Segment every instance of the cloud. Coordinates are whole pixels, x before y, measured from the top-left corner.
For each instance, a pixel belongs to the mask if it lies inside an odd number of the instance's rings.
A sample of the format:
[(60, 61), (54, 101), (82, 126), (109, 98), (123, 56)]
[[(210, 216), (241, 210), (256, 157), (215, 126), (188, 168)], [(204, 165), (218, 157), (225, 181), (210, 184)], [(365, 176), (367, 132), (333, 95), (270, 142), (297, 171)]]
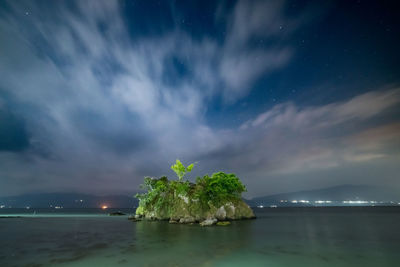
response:
[[(259, 180), (258, 186), (264, 181), (270, 181), (266, 184), (277, 184), (279, 180), (292, 179), (291, 183), (294, 188), (302, 183), (307, 183), (316, 172), (320, 173), (324, 171), (324, 176), (333, 178), (325, 179), (321, 177), (312, 181), (314, 185), (326, 184), (327, 180), (334, 184), (344, 178), (333, 174), (352, 165), (354, 170), (362, 169), (373, 163), (392, 161), (399, 157), (400, 137), (399, 125), (396, 116), (400, 101), (400, 89), (384, 90), (379, 90), (362, 94), (344, 101), (317, 106), (298, 106), (293, 103), (282, 103), (274, 106), (242, 124), (239, 129), (231, 133), (233, 135), (220, 151), (206, 155), (204, 159), (211, 165), (215, 162), (229, 170), (236, 171), (249, 179), (249, 184), (253, 184), (254, 180)], [(364, 180), (358, 180), (358, 183), (368, 183), (372, 177), (366, 173)], [(262, 193), (262, 189), (253, 186), (252, 191)], [(392, 181), (388, 177), (386, 181), (380, 180), (382, 184)], [(387, 117), (385, 121), (376, 120), (383, 116)], [(348, 173), (346, 177), (350, 179), (352, 173)], [(292, 186), (286, 183), (286, 190)], [(298, 179), (292, 178), (297, 175)]]
[[(211, 126), (204, 115), (221, 99), (224, 105), (229, 106), (246, 97), (257, 80), (270, 74), (289, 64), (295, 51), (286, 40), (304, 23), (302, 17), (287, 16), (285, 12), (286, 2), (240, 1), (231, 9), (221, 9), (227, 19), (221, 26), (227, 34), (220, 41), (210, 36), (194, 36), (177, 26), (156, 35), (133, 34), (135, 28), (145, 25), (131, 25), (118, 1), (85, 1), (48, 3), (25, 1), (8, 1), (0, 11), (0, 50), (2, 78), (0, 82), (0, 94), (10, 96), (0, 101), (0, 112), (7, 106), (11, 111), (0, 121), (0, 126), (10, 131), (0, 133), (19, 140), (0, 145), (0, 182), (8, 185), (0, 188), (0, 194), (10, 194), (36, 190), (85, 190), (90, 187), (93, 192), (131, 191), (136, 190), (144, 175), (165, 175), (165, 167), (177, 158), (187, 161), (202, 161), (198, 171), (224, 169), (238, 172), (255, 187), (269, 183), (264, 176), (284, 174), (340, 166), (347, 162), (366, 162), (373, 159), (390, 158), (380, 145), (373, 148), (365, 148), (366, 143), (372, 144), (383, 134), (364, 134), (365, 142), (357, 143), (352, 139), (362, 132), (349, 130), (348, 124), (355, 123), (365, 128), (368, 121), (398, 104), (399, 90), (370, 92), (342, 102), (314, 107), (305, 107), (290, 103), (276, 105), (243, 124), (241, 128), (222, 129)], [(347, 124), (346, 133), (338, 133), (337, 126)], [(349, 149), (349, 144), (357, 144), (356, 149)], [(263, 40), (262, 46), (258, 46), (258, 40)], [(387, 131), (394, 134), (390, 126)]]
[[(373, 144), (390, 142), (395, 145), (394, 140), (383, 139), (384, 134), (398, 137), (395, 127), (388, 125), (369, 128), (367, 121), (371, 121), (375, 116), (382, 114), (393, 108), (397, 108), (400, 102), (400, 89), (391, 89), (393, 90), (368, 92), (354, 97), (345, 101), (312, 107), (298, 107), (292, 103), (285, 103), (276, 105), (269, 110), (260, 114), (254, 119), (248, 121), (241, 125), (242, 134), (252, 133), (259, 139), (256, 143), (258, 147), (266, 146), (260, 154), (276, 158), (282, 151), (288, 161), (285, 168), (279, 167), (280, 171), (303, 171), (308, 169), (309, 164), (318, 165), (311, 168), (318, 166), (322, 168), (340, 165), (341, 161), (365, 161), (382, 157), (382, 153), (376, 153), (379, 149), (383, 149), (382, 145), (373, 147)], [(361, 142), (360, 136), (368, 136), (368, 141)], [(362, 154), (353, 155), (357, 150), (364, 150)], [(367, 143), (371, 149), (361, 149)], [(354, 129), (354, 124), (358, 125), (358, 129)], [(271, 151), (269, 147), (273, 148), (272, 153), (264, 151)], [(371, 132), (379, 132), (375, 136)], [(382, 127), (387, 130), (377, 130)], [(358, 136), (354, 137), (354, 131)], [(266, 166), (270, 165), (263, 162)], [(252, 153), (256, 152), (255, 148)]]
[(366, 154), (361, 154), (349, 156), (345, 155), (346, 160), (352, 162), (360, 162), (369, 161), (377, 159), (384, 157), (386, 156), (383, 154), (365, 153)]
[(14, 114), (5, 106), (3, 108), (0, 104), (0, 151), (13, 151), (17, 152), (25, 150), (29, 147), (29, 133), (28, 133), (23, 120)]
[[(254, 42), (271, 42), (271, 37), (275, 37), (280, 33), (282, 34), (283, 25), (291, 24), (291, 29), (298, 25), (293, 25), (292, 20), (285, 16), (285, 1), (239, 1), (235, 7), (233, 13), (228, 21), (226, 40), (222, 52), (222, 58), (219, 69), (223, 81), (226, 86), (223, 93), (225, 101), (232, 102), (248, 93), (252, 85), (260, 75), (266, 75), (286, 65), (289, 61), (291, 57), (293, 49), (288, 44), (272, 45), (266, 50), (264, 45), (260, 47), (254, 46)], [(246, 48), (253, 43), (253, 48), (250, 50)]]
[(339, 124), (353, 120), (362, 120), (370, 118), (381, 113), (387, 109), (395, 106), (400, 103), (400, 89), (394, 89), (381, 92), (375, 91), (359, 95), (349, 100), (315, 107), (298, 108), (293, 103), (285, 103), (274, 106), (272, 109), (258, 115), (254, 120), (250, 120), (242, 124), (241, 128), (245, 129), (249, 127), (259, 127), (261, 126), (268, 127), (272, 125), (285, 125), (289, 127), (300, 129), (313, 127), (315, 128), (332, 127)]

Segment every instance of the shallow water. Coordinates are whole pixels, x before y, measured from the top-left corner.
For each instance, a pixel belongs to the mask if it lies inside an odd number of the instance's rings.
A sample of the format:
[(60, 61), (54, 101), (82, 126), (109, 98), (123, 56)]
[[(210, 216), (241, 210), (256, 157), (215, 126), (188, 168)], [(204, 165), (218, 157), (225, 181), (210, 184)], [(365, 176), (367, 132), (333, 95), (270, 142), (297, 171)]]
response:
[(100, 210), (39, 210), (34, 216), (31, 211), (11, 210), (5, 209), (0, 211), (0, 215), (29, 215), (28, 217), (0, 219), (0, 266), (163, 266), (342, 266), (396, 266), (400, 260), (400, 207), (341, 207), (339, 208), (293, 208), (255, 209), (258, 219), (234, 222), (229, 226), (201, 227), (197, 225), (178, 225), (165, 222), (131, 222), (125, 217), (110, 217)]

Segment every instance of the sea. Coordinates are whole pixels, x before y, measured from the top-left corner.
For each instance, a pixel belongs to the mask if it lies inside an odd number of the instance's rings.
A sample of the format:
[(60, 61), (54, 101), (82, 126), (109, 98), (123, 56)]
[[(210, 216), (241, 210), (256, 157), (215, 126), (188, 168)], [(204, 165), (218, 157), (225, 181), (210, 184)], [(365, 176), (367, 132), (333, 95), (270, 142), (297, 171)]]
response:
[(170, 224), (164, 221), (147, 221), (133, 222), (128, 220), (127, 216), (108, 216), (108, 213), (119, 210), (127, 214), (132, 214), (134, 209), (28, 209), (0, 209), (0, 266), (130, 266), (308, 266), (400, 266), (400, 207), (316, 207), (312, 208), (254, 208), (257, 219), (251, 220), (235, 221), (227, 226), (202, 227), (197, 224), (190, 225)]

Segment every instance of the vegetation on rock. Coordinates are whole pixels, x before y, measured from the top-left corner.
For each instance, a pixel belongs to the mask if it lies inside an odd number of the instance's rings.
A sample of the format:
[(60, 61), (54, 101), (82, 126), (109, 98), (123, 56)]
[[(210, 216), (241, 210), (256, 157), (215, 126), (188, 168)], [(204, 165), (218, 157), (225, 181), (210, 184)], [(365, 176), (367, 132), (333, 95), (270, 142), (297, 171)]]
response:
[(184, 181), (183, 177), (193, 169), (194, 163), (186, 167), (178, 160), (171, 168), (178, 175), (178, 180), (169, 180), (164, 176), (158, 179), (149, 177), (145, 177), (142, 187), (146, 192), (135, 196), (139, 199), (139, 206), (136, 211), (137, 215), (142, 216), (148, 219), (168, 220), (172, 223), (178, 222), (185, 223), (201, 222), (207, 220), (209, 221), (241, 219), (246, 218), (255, 218), (254, 214), (250, 207), (242, 200), (241, 193), (246, 191), (246, 188), (235, 174), (227, 174), (223, 172), (219, 172), (201, 177), (197, 177), (195, 184), (188, 181)]
[(217, 222), (216, 225), (219, 226), (227, 226), (231, 224), (229, 221), (219, 221), (221, 222)]

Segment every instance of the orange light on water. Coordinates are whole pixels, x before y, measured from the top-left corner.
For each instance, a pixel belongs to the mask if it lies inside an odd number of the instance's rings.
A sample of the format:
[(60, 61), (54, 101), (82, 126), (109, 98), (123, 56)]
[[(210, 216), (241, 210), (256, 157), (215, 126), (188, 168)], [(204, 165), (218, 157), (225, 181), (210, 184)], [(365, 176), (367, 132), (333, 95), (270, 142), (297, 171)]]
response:
[(101, 208), (104, 210), (108, 208), (108, 206), (107, 205), (103, 205)]

